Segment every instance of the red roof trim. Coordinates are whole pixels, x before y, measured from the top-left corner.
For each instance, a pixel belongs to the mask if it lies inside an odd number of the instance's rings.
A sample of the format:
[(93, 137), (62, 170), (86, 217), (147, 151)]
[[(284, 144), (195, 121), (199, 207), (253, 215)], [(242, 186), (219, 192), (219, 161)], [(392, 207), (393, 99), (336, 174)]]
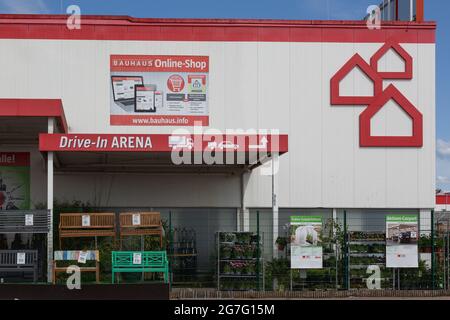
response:
[(66, 120), (61, 99), (0, 99), (0, 117), (52, 117), (56, 118), (58, 126), (62, 132), (67, 133), (68, 131), (67, 121)]
[(443, 205), (450, 204), (450, 194), (447, 195), (445, 194), (441, 195), (436, 195), (436, 204), (441, 205)]
[(66, 26), (67, 15), (0, 15), (0, 38), (13, 39), (53, 39), (116, 40), (131, 40), (154, 41), (158, 40), (173, 41), (246, 41), (289, 42), (340, 42), (383, 43), (393, 37), (400, 42), (407, 43), (434, 43), (436, 24), (432, 22), (383, 22), (383, 30), (369, 30), (364, 21), (314, 21), (292, 20), (255, 20), (233, 19), (160, 19), (134, 18), (127, 16), (81, 16), (81, 30), (69, 30)]

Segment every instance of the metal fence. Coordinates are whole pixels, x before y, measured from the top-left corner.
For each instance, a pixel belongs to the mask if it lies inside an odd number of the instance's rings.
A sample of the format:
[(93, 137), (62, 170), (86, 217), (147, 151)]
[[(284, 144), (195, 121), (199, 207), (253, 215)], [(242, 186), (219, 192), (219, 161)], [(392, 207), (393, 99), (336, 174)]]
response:
[[(234, 208), (99, 208), (77, 207), (73, 208), (59, 208), (55, 209), (54, 231), (54, 244), (58, 243), (58, 218), (60, 212), (111, 212), (156, 211), (160, 212), (164, 228), (163, 249), (167, 251), (170, 263), (171, 288), (201, 288), (225, 291), (300, 291), (335, 290), (366, 290), (372, 281), (375, 269), (379, 270), (380, 288), (387, 290), (448, 290), (450, 283), (450, 212), (437, 212), (432, 215), (431, 222), (420, 230), (417, 244), (419, 255), (419, 264), (417, 268), (386, 268), (386, 216), (393, 214), (417, 215), (420, 222), (420, 212), (416, 210), (362, 210), (300, 209), (279, 209), (278, 239), (273, 238), (273, 217), (271, 209), (250, 209), (249, 233), (258, 237), (259, 241), (246, 243), (243, 239), (235, 241), (242, 249), (233, 249), (233, 242), (227, 243), (225, 247), (221, 247), (218, 234), (242, 232), (245, 224), (239, 220), (238, 210)], [(321, 216), (323, 224), (321, 243), (323, 254), (322, 268), (312, 269), (291, 269), (290, 216)], [(161, 250), (158, 238), (150, 236), (129, 236), (120, 241), (111, 237), (89, 238), (69, 238), (64, 240), (63, 247), (54, 250), (81, 250), (98, 249), (100, 253), (101, 282), (111, 282), (111, 250)], [(1, 249), (25, 248), (33, 250), (34, 243), (25, 237), (11, 235), (0, 241)], [(122, 282), (149, 281), (161, 281), (161, 276), (132, 274), (124, 276)], [(84, 273), (82, 281), (95, 281), (93, 275)], [(45, 254), (45, 237), (38, 242), (41, 251)], [(58, 281), (64, 281), (66, 275), (60, 273)], [(41, 279), (45, 278), (43, 267), (41, 269)], [(223, 262), (223, 252), (229, 261)], [(218, 286), (219, 275), (223, 286)], [(286, 239), (285, 246), (279, 239)]]

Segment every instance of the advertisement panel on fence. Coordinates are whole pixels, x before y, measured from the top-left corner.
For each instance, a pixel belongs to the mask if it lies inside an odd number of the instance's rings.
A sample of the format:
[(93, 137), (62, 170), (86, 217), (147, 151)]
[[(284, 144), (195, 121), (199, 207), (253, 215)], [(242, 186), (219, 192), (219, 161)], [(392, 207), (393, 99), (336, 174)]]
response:
[(323, 257), (322, 248), (322, 217), (318, 216), (291, 216), (290, 224), (291, 248), (291, 269), (318, 269), (322, 268)]
[(26, 210), (30, 209), (30, 154), (21, 152), (0, 152), (0, 210)]
[(137, 126), (192, 126), (194, 122), (204, 126), (209, 124), (208, 96), (209, 74), (209, 57), (205, 56), (138, 55), (110, 55), (110, 125)]
[(386, 266), (390, 268), (418, 268), (418, 238), (419, 234), (418, 225), (418, 219), (417, 215), (388, 215), (386, 218)]

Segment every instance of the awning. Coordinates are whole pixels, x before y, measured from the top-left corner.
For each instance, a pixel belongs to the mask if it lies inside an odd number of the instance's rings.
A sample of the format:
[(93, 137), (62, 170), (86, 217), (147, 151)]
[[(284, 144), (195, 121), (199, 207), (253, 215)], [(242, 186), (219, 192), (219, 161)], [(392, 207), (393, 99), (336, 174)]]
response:
[(55, 165), (57, 171), (110, 172), (143, 172), (174, 173), (183, 172), (212, 173), (235, 172), (241, 170), (251, 170), (269, 160), (274, 153), (281, 155), (288, 152), (288, 136), (267, 134), (251, 135), (238, 134), (234, 135), (206, 135), (134, 134), (39, 134), (39, 151), (44, 152), (55, 152), (58, 161)]
[(6, 145), (37, 144), (39, 133), (48, 132), (48, 118), (55, 118), (57, 127), (55, 131), (67, 133), (67, 125), (63, 109), (61, 100), (57, 99), (0, 99), (0, 143)]

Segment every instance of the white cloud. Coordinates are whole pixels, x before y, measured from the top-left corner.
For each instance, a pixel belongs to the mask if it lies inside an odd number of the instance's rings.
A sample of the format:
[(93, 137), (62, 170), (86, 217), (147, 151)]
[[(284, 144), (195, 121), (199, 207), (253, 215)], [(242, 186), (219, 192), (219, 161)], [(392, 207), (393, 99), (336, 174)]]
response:
[(436, 181), (439, 184), (450, 184), (450, 179), (449, 177), (441, 176), (437, 176)]
[(450, 160), (450, 142), (440, 139), (439, 140), (438, 138), (436, 147), (437, 149), (437, 153), (438, 157), (443, 158), (449, 158)]
[(42, 14), (49, 13), (50, 11), (46, 4), (44, 0), (0, 0), (0, 9), (3, 14), (7, 13), (16, 14)]

